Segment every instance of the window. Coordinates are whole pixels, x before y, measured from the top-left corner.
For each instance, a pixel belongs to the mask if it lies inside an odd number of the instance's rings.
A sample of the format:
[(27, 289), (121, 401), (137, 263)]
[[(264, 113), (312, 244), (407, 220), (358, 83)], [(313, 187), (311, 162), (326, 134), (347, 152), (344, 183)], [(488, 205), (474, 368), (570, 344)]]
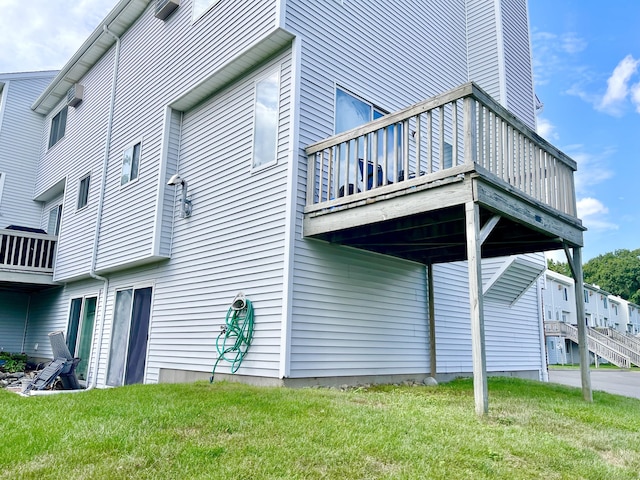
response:
[(123, 154), (123, 158), (121, 178), (121, 185), (124, 185), (138, 178), (139, 163), (140, 155), (141, 143), (139, 142), (134, 145), (126, 149)]
[(60, 139), (64, 137), (66, 128), (67, 115), (68, 107), (66, 106), (56, 114), (53, 118), (51, 122), (50, 134), (49, 141), (49, 148), (56, 144)]
[(76, 374), (80, 380), (87, 380), (88, 370), (90, 359), (94, 328), (97, 297), (73, 298), (71, 303), (67, 333), (67, 345), (72, 356), (76, 357), (81, 359), (76, 368)]
[(202, 16), (203, 14), (219, 2), (221, 0), (193, 0), (193, 19), (195, 20)]
[(90, 181), (90, 175), (88, 175), (83, 178), (80, 181), (78, 194), (77, 209), (80, 209), (86, 206), (88, 202), (89, 191)]
[[(349, 93), (341, 88), (336, 88), (335, 120), (334, 133), (340, 133), (357, 127), (382, 117), (387, 113), (368, 102)], [(400, 125), (386, 127), (386, 153), (384, 147), (384, 133), (378, 132), (377, 147), (378, 164), (381, 171), (377, 176), (381, 176), (384, 169), (384, 178), (379, 180), (386, 179), (388, 183), (403, 179), (402, 164), (402, 130)], [(338, 184), (344, 188), (344, 182), (343, 178), (347, 153), (341, 149), (340, 156), (340, 168), (333, 170), (338, 172)], [(359, 159), (364, 158), (364, 146), (361, 141), (357, 154)], [(355, 155), (349, 159), (349, 172), (354, 172)], [(398, 147), (397, 163), (394, 167), (393, 161), (396, 142)], [(378, 180), (378, 184), (384, 183)], [(397, 173), (398, 178), (394, 180)]]
[(124, 289), (116, 292), (114, 314), (111, 337), (110, 353), (106, 381), (106, 385), (115, 386), (143, 383), (146, 360), (147, 338), (149, 329), (152, 287), (137, 289)]
[(58, 205), (49, 211), (49, 215), (47, 233), (50, 235), (59, 235), (62, 211), (62, 205)]
[(277, 145), (279, 114), (280, 70), (275, 70), (266, 77), (260, 80), (256, 83), (255, 94), (255, 101), (253, 147), (253, 161), (252, 166), (254, 169), (277, 162)]
[(563, 297), (565, 301), (568, 301), (568, 290), (565, 286), (563, 289)]
[(585, 303), (589, 303), (589, 293), (585, 288), (583, 292), (584, 297), (584, 301)]
[(607, 308), (608, 306), (608, 302), (606, 297), (603, 297), (603, 304), (604, 308)]

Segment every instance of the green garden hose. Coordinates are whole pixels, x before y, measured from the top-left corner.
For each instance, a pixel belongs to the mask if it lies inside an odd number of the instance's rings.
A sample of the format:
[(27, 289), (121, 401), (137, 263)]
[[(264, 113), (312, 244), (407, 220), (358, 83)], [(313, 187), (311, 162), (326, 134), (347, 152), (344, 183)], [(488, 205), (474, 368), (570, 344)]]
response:
[(231, 363), (231, 374), (236, 373), (240, 366), (247, 352), (252, 340), (254, 324), (253, 308), (250, 300), (244, 298), (244, 295), (239, 294), (235, 299), (226, 316), (225, 323), (216, 339), (216, 348), (219, 355), (214, 365), (209, 382), (213, 382), (217, 366), (220, 361), (224, 360)]

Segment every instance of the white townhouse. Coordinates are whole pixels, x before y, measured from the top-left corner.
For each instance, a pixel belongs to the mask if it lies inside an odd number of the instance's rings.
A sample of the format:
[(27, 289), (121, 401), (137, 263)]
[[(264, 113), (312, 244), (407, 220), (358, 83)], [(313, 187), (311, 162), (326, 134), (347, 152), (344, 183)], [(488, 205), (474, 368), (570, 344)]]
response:
[[(254, 305), (256, 332), (235, 379), (277, 385), (393, 380), (434, 375), (441, 379), (475, 373), (477, 409), (486, 409), (486, 371), (544, 379), (545, 361), (540, 277), (546, 265), (537, 252), (566, 246), (579, 256), (583, 228), (576, 214), (573, 184), (574, 161), (535, 134), (535, 109), (526, 0), (335, 1), (321, 0), (120, 0), (30, 107), (45, 120), (37, 141), (40, 149), (29, 202), (39, 201), (43, 226), (52, 208), (62, 205), (52, 280), (60, 286), (33, 291), (26, 300), (29, 313), (4, 321), (15, 329), (17, 341), (0, 346), (46, 357), (48, 331), (64, 330), (75, 353), (86, 360), (79, 372), (90, 385), (111, 386), (208, 378), (217, 356), (215, 340), (233, 297), (242, 290)], [(224, 379), (231, 367), (222, 361), (216, 372)], [(4, 305), (12, 295), (10, 287), (0, 294)]]

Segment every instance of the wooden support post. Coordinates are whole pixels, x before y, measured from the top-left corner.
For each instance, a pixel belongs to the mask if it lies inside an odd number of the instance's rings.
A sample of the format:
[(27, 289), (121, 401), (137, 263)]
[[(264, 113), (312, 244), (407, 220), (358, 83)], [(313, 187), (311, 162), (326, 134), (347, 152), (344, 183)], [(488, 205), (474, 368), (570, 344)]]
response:
[(588, 337), (586, 325), (585, 305), (584, 300), (584, 285), (582, 265), (581, 247), (574, 247), (572, 256), (568, 247), (565, 243), (564, 248), (575, 282), (575, 293), (579, 352), (582, 389), (584, 399), (588, 402), (593, 402), (591, 383), (588, 342)]
[(428, 297), (429, 319), (430, 349), (430, 371), (431, 377), (436, 378), (437, 368), (436, 345), (435, 314), (434, 285), (433, 267), (432, 263), (427, 265)]
[(471, 323), (473, 371), (475, 406), (476, 414), (481, 415), (488, 413), (488, 394), (486, 368), (486, 358), (484, 332), (484, 317), (482, 287), (481, 252), (481, 245), (479, 232), (480, 217), (478, 204), (471, 202), (465, 204), (466, 222), (466, 230), (467, 250)]

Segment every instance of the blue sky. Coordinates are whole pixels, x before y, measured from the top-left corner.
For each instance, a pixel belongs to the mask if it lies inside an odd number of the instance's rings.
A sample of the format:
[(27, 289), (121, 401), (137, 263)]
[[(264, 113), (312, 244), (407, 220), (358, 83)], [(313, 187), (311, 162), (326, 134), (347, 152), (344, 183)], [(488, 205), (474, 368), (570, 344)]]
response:
[[(545, 106), (538, 119), (539, 133), (578, 162), (579, 170), (576, 180), (580, 216), (589, 229), (585, 236), (584, 259), (621, 248), (640, 248), (640, 214), (635, 192), (640, 192), (640, 9), (640, 0), (613, 0), (606, 2), (591, 0), (529, 0), (536, 93)], [(113, 0), (0, 0), (0, 72), (60, 69), (117, 1)]]
[(607, 2), (592, 0), (530, 0), (529, 5), (536, 93), (545, 106), (538, 118), (538, 131), (548, 140), (577, 161), (579, 170), (576, 179), (579, 214), (589, 229), (585, 234), (584, 260), (617, 249), (634, 249), (640, 247), (640, 165), (640, 0), (614, 0)]

